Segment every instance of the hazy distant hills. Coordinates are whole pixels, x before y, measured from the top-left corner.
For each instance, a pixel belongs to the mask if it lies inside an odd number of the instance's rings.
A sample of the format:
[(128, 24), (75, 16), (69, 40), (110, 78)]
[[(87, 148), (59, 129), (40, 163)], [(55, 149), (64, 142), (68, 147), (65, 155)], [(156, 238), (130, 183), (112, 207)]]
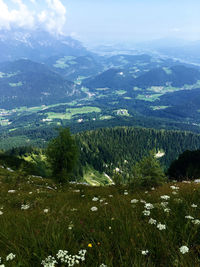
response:
[(29, 106), (45, 104), (54, 103), (60, 101), (68, 100), (76, 96), (80, 95), (80, 91), (77, 90), (73, 82), (68, 81), (58, 74), (49, 69), (48, 67), (43, 64), (38, 63), (27, 60), (18, 60), (18, 61), (3, 63), (0, 64), (0, 103), (1, 107), (5, 108), (5, 107), (9, 108), (17, 106), (22, 106), (24, 105)]
[(155, 86), (161, 86), (170, 85), (174, 87), (180, 87), (185, 85), (186, 84), (190, 85), (196, 83), (200, 78), (200, 74), (199, 70), (192, 68), (186, 67), (181, 65), (177, 65), (170, 68), (156, 68), (151, 70), (146, 73), (135, 79), (134, 84), (136, 86), (144, 88), (146, 87)]
[(70, 80), (74, 80), (78, 78), (79, 76), (83, 76), (86, 77), (96, 75), (100, 72), (103, 71), (103, 66), (94, 55), (90, 54), (92, 55), (78, 56), (72, 56), (74, 55), (68, 56), (55, 56), (48, 58), (45, 62), (48, 66), (52, 68), (52, 70), (61, 74), (65, 77)]
[(80, 56), (90, 54), (81, 44), (79, 41), (75, 40), (70, 37), (62, 36), (63, 35), (54, 36), (45, 31), (33, 30), (35, 31), (17, 30), (1, 30), (0, 33), (0, 52), (1, 50), (0, 59), (1, 62), (6, 61), (11, 61), (23, 58), (26, 58), (31, 60), (38, 61), (42, 62), (49, 57), (56, 56), (65, 56), (69, 55)]
[(117, 68), (110, 69), (94, 77), (85, 80), (83, 84), (89, 88), (100, 88), (107, 87), (115, 89), (133, 89), (133, 87), (138, 87), (144, 89), (153, 86), (167, 86), (180, 87), (186, 84), (190, 85), (196, 83), (200, 78), (200, 71), (194, 68), (187, 67), (182, 65), (173, 66), (168, 68), (154, 68), (150, 70), (143, 73), (137, 77), (134, 77), (131, 72), (126, 69), (115, 69)]
[[(125, 120), (125, 125), (132, 125), (132, 120), (138, 117), (140, 126), (142, 118), (165, 119), (179, 124), (184, 122), (188, 128), (200, 125), (200, 66), (179, 61), (175, 58), (162, 57), (157, 53), (136, 53), (133, 48), (129, 54), (124, 54), (118, 50), (119, 54), (101, 55), (90, 52), (78, 41), (62, 35), (53, 36), (44, 31), (11, 30), (13, 31), (0, 31), (0, 109), (7, 109), (1, 112), (0, 121), (0, 127), (11, 127), (8, 129), (14, 129), (27, 123), (30, 128), (40, 125), (43, 127), (45, 123), (67, 125), (74, 123), (81, 123), (83, 129), (88, 129), (93, 124), (104, 126), (115, 125), (120, 122), (121, 126)], [(22, 115), (19, 111), (10, 110), (16, 107), (25, 107)], [(34, 119), (32, 112), (32, 106), (37, 106), (34, 111)]]

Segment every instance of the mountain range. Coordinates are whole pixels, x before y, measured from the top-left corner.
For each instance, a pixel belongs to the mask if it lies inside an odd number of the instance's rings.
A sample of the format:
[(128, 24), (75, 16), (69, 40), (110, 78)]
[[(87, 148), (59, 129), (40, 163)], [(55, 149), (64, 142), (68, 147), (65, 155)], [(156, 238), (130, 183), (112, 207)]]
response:
[(183, 129), (195, 129), (200, 132), (200, 104), (199, 100), (200, 80), (200, 69), (198, 65), (183, 62), (174, 58), (162, 57), (157, 54), (137, 52), (132, 48), (129, 54), (125, 54), (105, 55), (94, 53), (85, 48), (80, 42), (69, 37), (61, 35), (52, 35), (43, 31), (10, 30), (10, 31), (0, 30), (0, 47), (1, 51), (0, 60), (0, 129), (11, 131), (25, 126), (31, 129), (35, 127), (43, 127), (47, 124), (53, 126), (58, 125), (66, 125), (85, 129), (92, 128), (96, 125), (106, 126), (110, 124), (115, 125), (133, 125), (136, 121), (145, 126), (147, 121), (152, 121), (151, 125), (157, 125), (157, 119), (166, 121), (163, 125)]

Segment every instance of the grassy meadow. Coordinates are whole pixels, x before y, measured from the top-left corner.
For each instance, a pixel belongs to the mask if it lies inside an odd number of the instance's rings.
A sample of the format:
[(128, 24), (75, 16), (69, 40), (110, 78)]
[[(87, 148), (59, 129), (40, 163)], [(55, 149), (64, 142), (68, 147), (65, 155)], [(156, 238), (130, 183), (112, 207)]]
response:
[(200, 266), (200, 185), (193, 182), (169, 183), (157, 188), (152, 188), (147, 191), (143, 189), (132, 189), (124, 187), (109, 186), (105, 187), (94, 187), (78, 184), (70, 184), (66, 186), (56, 185), (50, 180), (32, 176), (27, 177), (22, 173), (0, 168), (0, 253), (1, 261), (0, 266), (22, 267), (31, 266), (65, 266), (116, 267), (120, 266), (125, 267), (136, 266), (134, 267), (181, 266)]

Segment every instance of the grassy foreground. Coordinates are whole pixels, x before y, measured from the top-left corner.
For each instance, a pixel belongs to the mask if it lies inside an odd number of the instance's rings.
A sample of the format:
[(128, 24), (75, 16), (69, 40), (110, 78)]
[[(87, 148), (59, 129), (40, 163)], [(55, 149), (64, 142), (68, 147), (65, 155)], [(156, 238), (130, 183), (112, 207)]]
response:
[(193, 183), (177, 183), (166, 184), (159, 188), (146, 191), (131, 191), (125, 188), (107, 187), (95, 187), (80, 185), (71, 185), (67, 188), (63, 188), (54, 185), (51, 181), (36, 177), (22, 178), (22, 174), (13, 172), (0, 168), (0, 254), (2, 266), (34, 266), (87, 266), (94, 267), (98, 266), (118, 267), (169, 266), (200, 266), (200, 185)]

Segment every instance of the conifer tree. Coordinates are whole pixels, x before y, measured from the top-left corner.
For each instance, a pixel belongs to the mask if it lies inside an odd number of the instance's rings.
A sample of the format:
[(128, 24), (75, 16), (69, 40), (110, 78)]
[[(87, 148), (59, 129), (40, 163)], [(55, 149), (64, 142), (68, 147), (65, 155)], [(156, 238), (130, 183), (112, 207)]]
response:
[(133, 168), (133, 170), (132, 177), (130, 182), (134, 183), (135, 182), (140, 184), (143, 186), (156, 186), (161, 184), (165, 181), (166, 177), (160, 165), (160, 162), (156, 159), (154, 151), (150, 151), (149, 155), (148, 155), (144, 157), (137, 163), (135, 165)]
[(69, 176), (75, 167), (78, 157), (78, 151), (76, 143), (73, 137), (72, 137), (68, 128), (60, 128), (58, 136), (50, 141), (47, 147), (46, 152), (47, 159), (50, 164), (52, 170), (52, 174), (55, 179), (59, 182), (66, 182), (69, 180)]

